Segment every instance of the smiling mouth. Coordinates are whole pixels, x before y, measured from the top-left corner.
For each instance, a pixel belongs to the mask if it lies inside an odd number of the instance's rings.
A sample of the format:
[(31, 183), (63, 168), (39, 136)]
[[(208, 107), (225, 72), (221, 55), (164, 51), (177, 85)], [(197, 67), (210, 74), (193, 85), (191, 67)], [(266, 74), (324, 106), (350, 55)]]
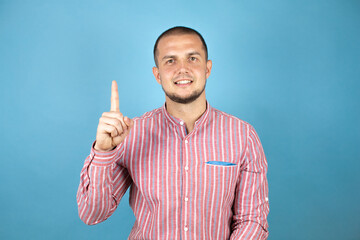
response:
[(194, 81), (188, 80), (179, 80), (174, 83), (178, 85), (183, 85), (192, 83)]

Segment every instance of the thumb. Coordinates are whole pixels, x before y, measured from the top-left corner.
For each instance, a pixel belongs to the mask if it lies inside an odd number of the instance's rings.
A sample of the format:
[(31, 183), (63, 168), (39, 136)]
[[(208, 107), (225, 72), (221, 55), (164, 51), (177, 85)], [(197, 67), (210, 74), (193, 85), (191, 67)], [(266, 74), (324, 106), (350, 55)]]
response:
[(133, 126), (134, 122), (133, 120), (125, 116), (124, 119), (125, 124), (127, 125), (129, 129)]

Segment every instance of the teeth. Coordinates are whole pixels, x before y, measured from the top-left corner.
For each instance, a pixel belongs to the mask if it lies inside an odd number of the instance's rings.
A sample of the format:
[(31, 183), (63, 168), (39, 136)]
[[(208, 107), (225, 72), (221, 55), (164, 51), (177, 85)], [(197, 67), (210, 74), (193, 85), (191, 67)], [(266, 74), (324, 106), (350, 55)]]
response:
[(192, 82), (188, 80), (182, 80), (175, 83), (178, 84), (186, 84)]

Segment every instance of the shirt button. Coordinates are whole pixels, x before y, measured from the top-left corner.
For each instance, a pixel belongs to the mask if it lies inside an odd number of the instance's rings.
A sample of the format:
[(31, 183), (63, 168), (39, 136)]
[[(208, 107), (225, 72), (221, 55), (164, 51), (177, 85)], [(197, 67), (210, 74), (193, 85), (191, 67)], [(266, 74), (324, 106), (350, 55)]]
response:
[(187, 171), (189, 169), (188, 166), (185, 166), (185, 170)]
[(187, 227), (184, 227), (184, 230), (185, 232), (189, 230), (188, 229)]
[(185, 140), (185, 143), (188, 143), (188, 140)]
[(184, 122), (182, 121), (181, 120), (180, 125), (184, 125)]
[(268, 197), (265, 197), (265, 200), (268, 201), (269, 200)]
[(187, 202), (189, 200), (186, 196), (184, 200)]

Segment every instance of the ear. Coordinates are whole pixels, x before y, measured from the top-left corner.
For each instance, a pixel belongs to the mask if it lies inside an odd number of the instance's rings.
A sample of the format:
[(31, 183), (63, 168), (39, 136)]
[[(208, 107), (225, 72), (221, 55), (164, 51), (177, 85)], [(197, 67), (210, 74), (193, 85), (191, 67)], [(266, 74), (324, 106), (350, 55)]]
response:
[(210, 75), (212, 67), (212, 61), (210, 60), (208, 60), (206, 64), (206, 78), (207, 80)]
[(160, 77), (159, 70), (157, 67), (153, 67), (152, 69), (154, 77), (155, 77), (156, 80), (160, 85), (161, 83)]

